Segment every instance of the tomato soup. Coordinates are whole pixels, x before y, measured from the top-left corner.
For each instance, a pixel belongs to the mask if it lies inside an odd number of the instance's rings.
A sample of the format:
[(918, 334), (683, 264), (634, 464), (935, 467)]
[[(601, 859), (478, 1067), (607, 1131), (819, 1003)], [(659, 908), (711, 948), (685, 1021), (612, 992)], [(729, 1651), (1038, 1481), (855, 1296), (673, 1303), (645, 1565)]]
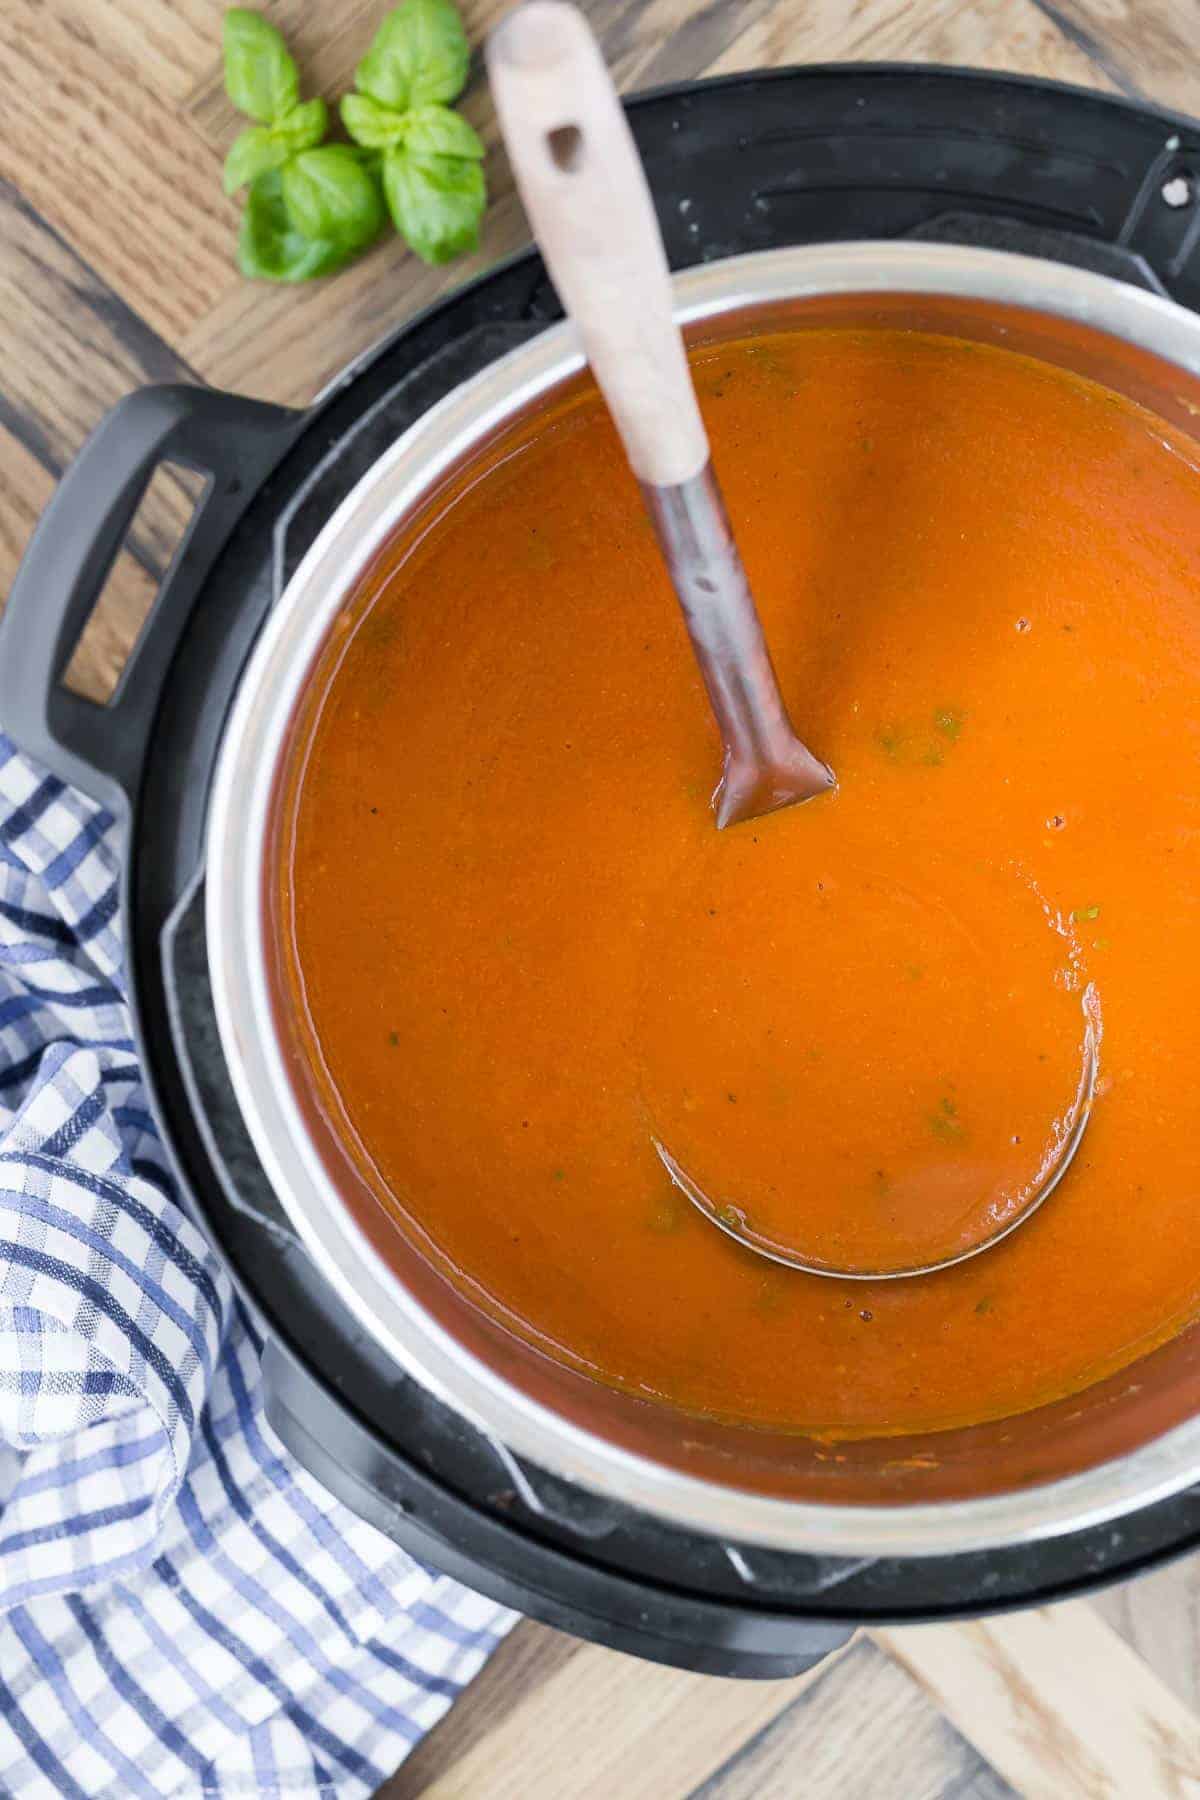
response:
[[(839, 779), (830, 796), (718, 834), (710, 805), (721, 747), (639, 496), (594, 388), (581, 384), (533, 429), (517, 430), (385, 549), (325, 651), (293, 764), (278, 875), (291, 996), (320, 1098), (384, 1207), (513, 1332), (601, 1381), (718, 1419), (842, 1436), (935, 1429), (1007, 1415), (1074, 1392), (1167, 1339), (1200, 1309), (1192, 1019), (1200, 1006), (1200, 475), (1192, 442), (1103, 388), (1012, 352), (931, 334), (857, 328), (794, 330), (698, 350), (692, 359), (717, 467), (795, 725)], [(1100, 1043), (1095, 1100), (1078, 1155), (1042, 1209), (972, 1261), (910, 1280), (838, 1280), (765, 1262), (713, 1228), (671, 1181), (663, 1149), (720, 1205), (841, 1267), (896, 1267), (915, 1246), (946, 1252), (1006, 1220), (1062, 1142), (1092, 1026)]]

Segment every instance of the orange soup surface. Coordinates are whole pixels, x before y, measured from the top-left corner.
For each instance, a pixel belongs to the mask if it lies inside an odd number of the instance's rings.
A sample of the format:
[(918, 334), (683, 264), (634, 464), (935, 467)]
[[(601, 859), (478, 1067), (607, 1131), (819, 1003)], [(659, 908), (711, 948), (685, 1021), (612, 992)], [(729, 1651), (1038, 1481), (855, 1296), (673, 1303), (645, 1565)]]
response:
[[(278, 876), (293, 1000), (317, 1091), (378, 1195), (515, 1332), (603, 1381), (717, 1418), (844, 1436), (935, 1429), (1017, 1412), (1076, 1391), (1171, 1336), (1200, 1304), (1192, 1021), (1200, 1012), (1200, 484), (1192, 443), (1108, 391), (1011, 352), (918, 332), (813, 328), (701, 349), (693, 360), (717, 467), (796, 727), (839, 778), (830, 796), (718, 834), (710, 805), (721, 753), (679, 613), (631, 477), (594, 388), (582, 384), (533, 430), (518, 430), (386, 549), (326, 650), (300, 740)], [(1097, 1095), (1076, 1161), (1039, 1212), (973, 1260), (913, 1280), (837, 1280), (764, 1262), (713, 1228), (673, 1184), (662, 1155), (757, 1231), (835, 1267), (878, 1270), (945, 1255), (1002, 1228), (1055, 1156), (1077, 1101), (1086, 1019), (1100, 1032)]]

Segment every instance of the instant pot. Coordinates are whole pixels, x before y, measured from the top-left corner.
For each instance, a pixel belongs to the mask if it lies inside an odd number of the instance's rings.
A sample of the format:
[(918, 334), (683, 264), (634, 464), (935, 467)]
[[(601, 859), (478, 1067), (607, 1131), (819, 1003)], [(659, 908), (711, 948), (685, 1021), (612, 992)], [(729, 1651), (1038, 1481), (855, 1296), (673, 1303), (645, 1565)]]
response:
[[(588, 1382), (498, 1333), (385, 1225), (350, 1205), (338, 1151), (296, 1101), (273, 1002), (272, 945), (263, 918), (263, 866), (278, 755), (308, 668), (354, 578), (399, 520), (496, 429), (549, 401), (580, 360), (538, 258), (530, 251), (449, 296), (349, 367), (305, 414), (195, 387), (136, 392), (104, 421), (63, 480), (19, 572), (0, 634), (0, 719), (22, 746), (116, 813), (125, 835), (124, 914), (131, 1003), (146, 1076), (185, 1204), (221, 1250), (263, 1338), (268, 1413), (281, 1438), (321, 1482), (422, 1560), (561, 1628), (646, 1656), (723, 1674), (780, 1675), (808, 1666), (862, 1622), (925, 1619), (1038, 1602), (1130, 1573), (1196, 1542), (1200, 1524), (1200, 1330), (1067, 1402), (971, 1430), (835, 1447), (700, 1423)], [(677, 277), (677, 303), (693, 337), (809, 321), (910, 324), (1009, 345), (1104, 381), (1193, 434), (1200, 407), (1198, 128), (1138, 106), (1049, 84), (943, 70), (873, 67), (771, 72), (670, 90), (630, 105)], [(101, 708), (70, 693), (60, 679), (151, 474), (165, 460), (202, 470), (208, 485), (112, 702)]]

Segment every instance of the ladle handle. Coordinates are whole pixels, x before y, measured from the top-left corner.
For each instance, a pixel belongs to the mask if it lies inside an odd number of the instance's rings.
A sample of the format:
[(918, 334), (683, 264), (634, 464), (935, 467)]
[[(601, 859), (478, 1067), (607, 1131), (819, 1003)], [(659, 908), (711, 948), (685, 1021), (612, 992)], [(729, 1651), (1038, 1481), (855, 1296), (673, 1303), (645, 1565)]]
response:
[(558, 0), (526, 0), (490, 35), (487, 56), (493, 98), (522, 199), (556, 289), (576, 328), (637, 476), (649, 486), (673, 487), (696, 476), (708, 460), (708, 446), (678, 326), (674, 323), (668, 266), (649, 188), (627, 120), (590, 28), (577, 9)]

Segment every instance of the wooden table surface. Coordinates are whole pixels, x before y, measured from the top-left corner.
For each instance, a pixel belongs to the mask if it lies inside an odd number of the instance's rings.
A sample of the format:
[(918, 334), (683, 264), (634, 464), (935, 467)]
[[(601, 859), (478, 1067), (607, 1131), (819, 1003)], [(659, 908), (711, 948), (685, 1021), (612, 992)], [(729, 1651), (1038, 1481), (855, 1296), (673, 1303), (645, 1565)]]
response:
[[(1193, 1558), (1092, 1599), (986, 1622), (867, 1633), (807, 1677), (769, 1685), (718, 1681), (651, 1667), (524, 1623), (384, 1790), (390, 1800), (561, 1800), (565, 1797), (870, 1800), (1028, 1795), (1133, 1800), (1200, 1794), (1200, 1564)], [(232, 266), (236, 209), (220, 195), (220, 160), (237, 126), (221, 89), (219, 0), (0, 0), (0, 593), (4, 593), (33, 522), (85, 433), (120, 394), (149, 380), (201, 381), (301, 404), (337, 369), (434, 294), (504, 254), (525, 235), (506, 170), (493, 148), (489, 170), (493, 199), (481, 254), (443, 273), (425, 270), (393, 242), (335, 280), (295, 291), (244, 284)], [(1200, 111), (1198, 0), (592, 0), (588, 10), (625, 88), (764, 64), (861, 58), (928, 60), (1042, 74)], [(162, 474), (148, 496), (72, 680), (94, 695), (109, 688), (189, 509), (186, 482)], [(311, 91), (342, 91), (388, 0), (273, 0), (263, 8), (288, 31)], [(508, 0), (467, 0), (468, 27), (476, 40)], [(476, 78), (466, 108), (494, 148), (487, 94)]]

